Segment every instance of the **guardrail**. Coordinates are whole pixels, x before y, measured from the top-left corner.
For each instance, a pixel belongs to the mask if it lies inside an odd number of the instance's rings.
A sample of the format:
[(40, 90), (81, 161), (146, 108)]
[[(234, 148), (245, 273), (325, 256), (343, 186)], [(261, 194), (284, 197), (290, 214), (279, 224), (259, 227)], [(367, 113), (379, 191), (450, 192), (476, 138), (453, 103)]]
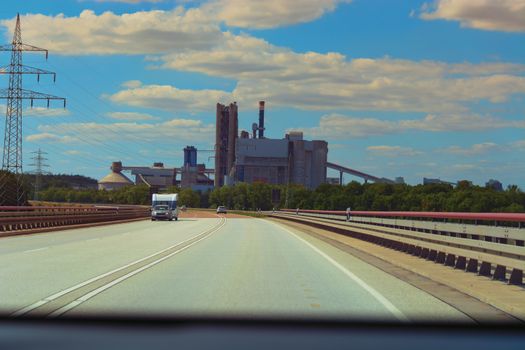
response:
[(27, 206), (23, 207), (9, 206), (0, 206), (0, 233), (37, 230), (41, 231), (44, 229), (63, 226), (69, 226), (138, 219), (151, 216), (149, 207), (139, 206), (95, 206)]
[[(284, 209), (276, 214), (322, 228), (327, 228), (350, 235), (449, 266), (469, 272), (473, 272), (499, 280), (506, 280), (509, 284), (522, 285), (525, 266), (525, 249), (524, 245), (525, 235), (525, 213), (467, 213), (352, 211), (348, 221), (345, 211), (331, 211)], [(502, 223), (517, 223), (517, 227), (501, 225)], [(479, 223), (489, 223), (492, 225), (483, 225)]]

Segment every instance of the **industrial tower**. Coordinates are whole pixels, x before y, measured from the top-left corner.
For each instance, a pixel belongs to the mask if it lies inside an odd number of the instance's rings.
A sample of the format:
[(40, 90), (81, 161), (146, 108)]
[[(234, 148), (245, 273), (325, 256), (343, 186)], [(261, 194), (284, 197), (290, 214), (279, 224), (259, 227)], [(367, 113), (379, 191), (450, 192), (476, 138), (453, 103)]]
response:
[(39, 147), (38, 151), (30, 152), (35, 155), (31, 159), (35, 162), (29, 165), (36, 168), (31, 172), (35, 175), (34, 192), (34, 196), (33, 198), (35, 201), (39, 199), (39, 193), (41, 186), (41, 176), (45, 174), (50, 174), (43, 169), (50, 166), (44, 162), (48, 159), (43, 156), (48, 153), (42, 151)]
[[(20, 23), (20, 17), (17, 13), (16, 23), (12, 43), (0, 46), (0, 51), (11, 51), (11, 61), (9, 65), (0, 67), (0, 74), (9, 74), (9, 89), (0, 89), (0, 98), (7, 99), (4, 143), (3, 154), (2, 169), (15, 174), (17, 180), (16, 191), (17, 205), (22, 205), (23, 191), (21, 175), (22, 169), (22, 100), (30, 100), (32, 108), (34, 100), (47, 100), (47, 107), (49, 107), (50, 100), (62, 100), (65, 108), (66, 100), (63, 98), (34, 91), (22, 89), (22, 74), (36, 74), (38, 82), (41, 74), (52, 74), (54, 82), (56, 78), (56, 73), (36, 68), (22, 65), (22, 51), (39, 52), (45, 52), (46, 60), (48, 57), (48, 50), (22, 43)], [(4, 197), (3, 193), (6, 189), (0, 180), (0, 202)]]

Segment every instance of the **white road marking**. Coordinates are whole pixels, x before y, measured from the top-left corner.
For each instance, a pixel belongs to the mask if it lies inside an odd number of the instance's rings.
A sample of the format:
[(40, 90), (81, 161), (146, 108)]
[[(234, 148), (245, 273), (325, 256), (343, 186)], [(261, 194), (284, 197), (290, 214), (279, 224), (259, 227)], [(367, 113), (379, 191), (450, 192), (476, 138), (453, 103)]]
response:
[(82, 296), (49, 314), (47, 317), (51, 318), (55, 318), (76, 307), (86, 301), (90, 299), (98, 294), (139, 273), (171, 257), (187, 249), (212, 235), (216, 231), (223, 227), (226, 221), (224, 221), (221, 225), (203, 237), (196, 241), (184, 247), (173, 252), (166, 256), (152, 262), (139, 268), (104, 285)]
[[(145, 257), (132, 262), (128, 264), (113, 270), (97, 276), (78, 284), (63, 290), (45, 298), (14, 312), (9, 316), (14, 317), (21, 316), (29, 312), (62, 296), (75, 290), (83, 287), (93, 282), (112, 274), (127, 268), (135, 264), (136, 264), (174, 248), (194, 239), (200, 236), (205, 235), (208, 230), (206, 230), (188, 239)], [(226, 222), (226, 218), (221, 218), (222, 223), (214, 230), (210, 234), (223, 227)]]
[(353, 273), (347, 269), (325, 253), (313, 245), (290, 230), (276, 223), (272, 222), (276, 226), (286, 231), (305, 244), (328, 261), (329, 262), (338, 269), (364, 289), (386, 308), (388, 310), (400, 321), (409, 321), (407, 317), (394, 305), (385, 297), (379, 292)]
[(23, 251), (23, 253), (29, 253), (39, 251), (45, 250), (50, 248), (48, 247), (41, 247), (43, 248), (38, 248), (30, 250)]

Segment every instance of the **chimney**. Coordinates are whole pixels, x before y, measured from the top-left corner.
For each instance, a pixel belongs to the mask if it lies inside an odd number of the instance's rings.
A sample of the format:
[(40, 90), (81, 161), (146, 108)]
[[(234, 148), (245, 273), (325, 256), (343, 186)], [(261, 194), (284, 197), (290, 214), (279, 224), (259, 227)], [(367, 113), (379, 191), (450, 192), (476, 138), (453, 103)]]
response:
[(260, 139), (264, 138), (264, 129), (265, 131), (264, 124), (264, 109), (265, 101), (259, 101), (259, 137)]

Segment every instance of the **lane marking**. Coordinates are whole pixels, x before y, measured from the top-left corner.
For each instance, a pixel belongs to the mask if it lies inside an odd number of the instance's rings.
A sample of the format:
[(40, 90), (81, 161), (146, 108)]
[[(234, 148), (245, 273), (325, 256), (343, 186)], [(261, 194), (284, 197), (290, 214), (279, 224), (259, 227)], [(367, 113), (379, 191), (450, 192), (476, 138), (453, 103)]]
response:
[(40, 251), (45, 250), (50, 248), (48, 247), (41, 247), (43, 248), (39, 248), (23, 251), (23, 253), (28, 253)]
[(364, 289), (371, 295), (389, 311), (399, 320), (405, 322), (410, 320), (394, 305), (385, 297), (379, 292), (343, 266), (318, 248), (295, 233), (285, 227), (278, 225), (277, 223), (271, 222), (272, 224), (289, 233), (302, 242), (308, 246), (324, 258), (334, 266), (355, 282)]
[[(57, 299), (64, 295), (110, 275), (158, 255), (177, 247), (206, 234), (211, 230), (208, 229), (196, 235), (183, 241), (140, 259), (134, 261), (125, 265), (105, 273), (94, 277), (85, 281), (68, 288), (44, 298), (38, 301), (12, 313), (9, 317), (19, 317), (39, 307)], [(226, 218), (221, 217), (221, 219), (216, 229), (212, 231), (212, 233), (224, 226), (226, 222)]]
[(104, 285), (80, 297), (75, 300), (56, 310), (47, 316), (49, 318), (53, 318), (57, 317), (74, 308), (104, 291), (135, 275), (177, 254), (187, 249), (203, 240), (207, 238), (224, 226), (226, 221), (224, 220), (223, 224), (196, 241), (167, 255), (139, 268)]

